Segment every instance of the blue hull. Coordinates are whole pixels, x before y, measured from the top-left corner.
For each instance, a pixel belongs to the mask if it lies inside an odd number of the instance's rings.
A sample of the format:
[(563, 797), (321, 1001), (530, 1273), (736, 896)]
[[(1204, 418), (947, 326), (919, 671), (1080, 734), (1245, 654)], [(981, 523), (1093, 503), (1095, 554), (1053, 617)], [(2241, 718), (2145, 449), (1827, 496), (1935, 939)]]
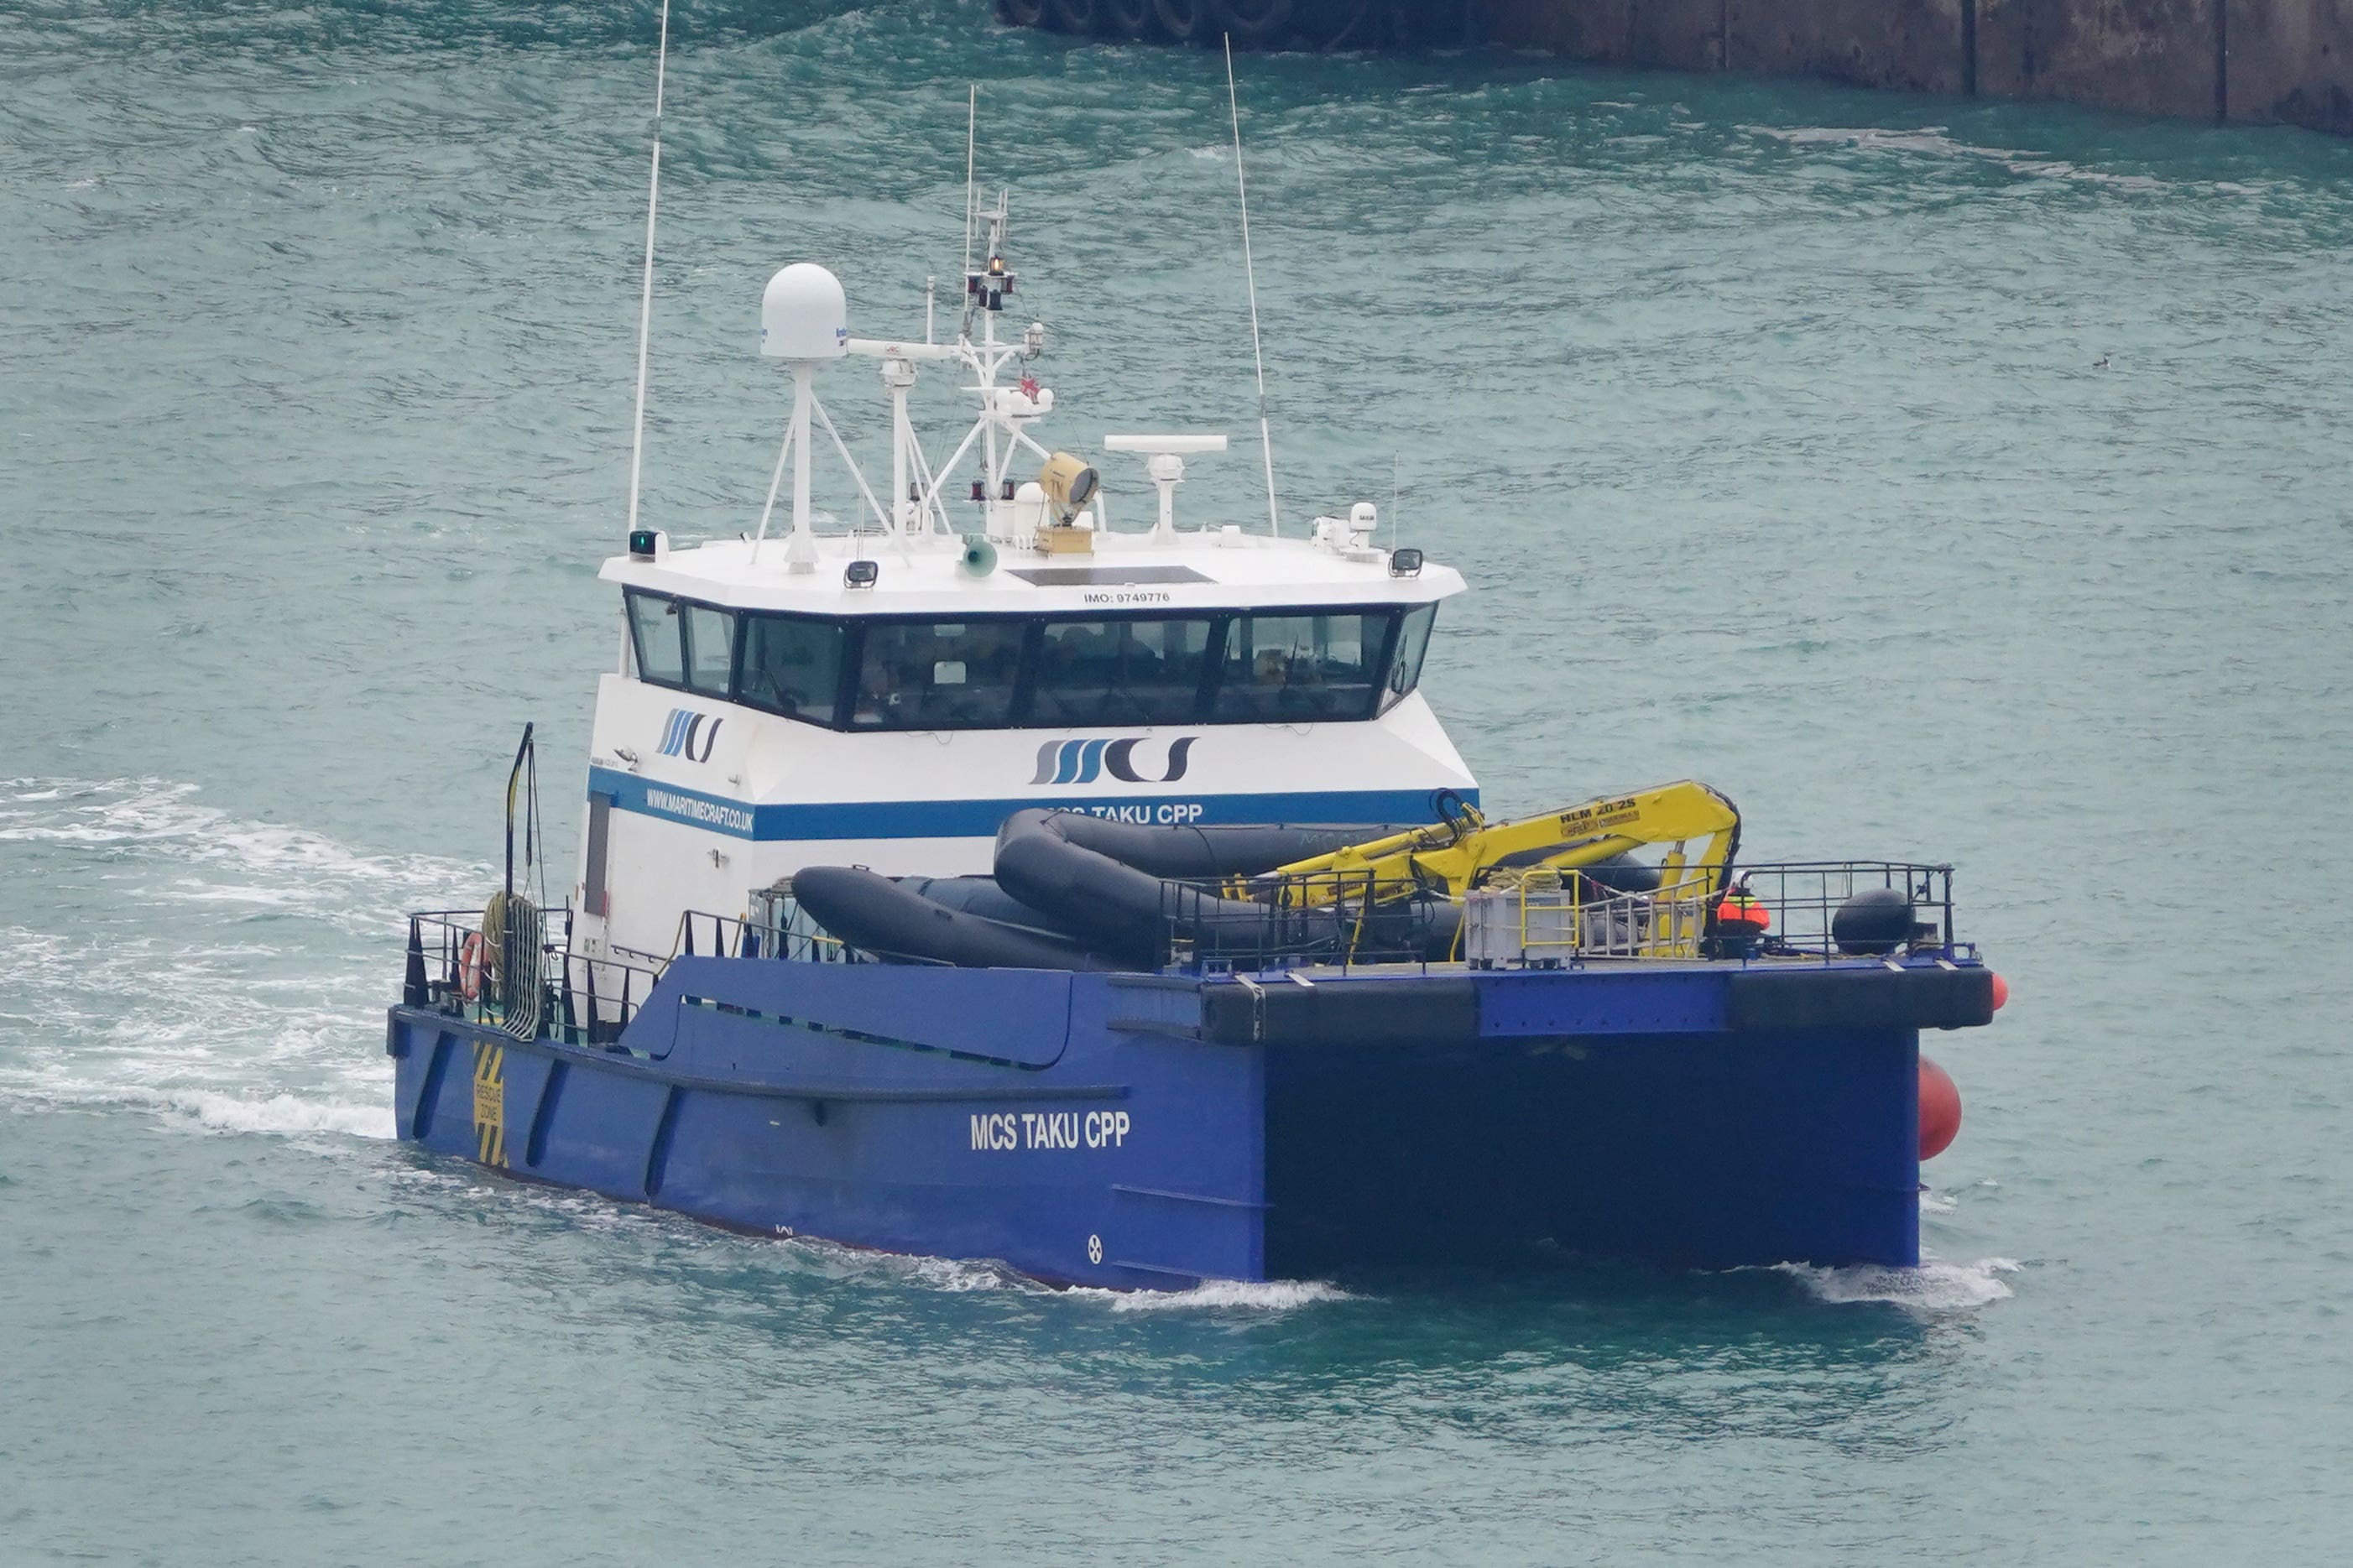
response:
[(1345, 1278), (1356, 1268), (1443, 1261), (1506, 1263), (1537, 1247), (1709, 1268), (1781, 1262), (1917, 1263), (1917, 1028), (1984, 1023), (1991, 1014), (1982, 969), (1854, 963), (1775, 974), (1724, 963), (1537, 971), (1189, 977), (966, 970), (684, 956), (673, 963), (616, 1048), (521, 1039), (428, 1008), (394, 1007), (388, 1018), (401, 1137), (518, 1176), (653, 1205), (732, 1227), (918, 1254), (997, 1259), (1047, 1281), (1124, 1288), (1179, 1289), (1207, 1279)]

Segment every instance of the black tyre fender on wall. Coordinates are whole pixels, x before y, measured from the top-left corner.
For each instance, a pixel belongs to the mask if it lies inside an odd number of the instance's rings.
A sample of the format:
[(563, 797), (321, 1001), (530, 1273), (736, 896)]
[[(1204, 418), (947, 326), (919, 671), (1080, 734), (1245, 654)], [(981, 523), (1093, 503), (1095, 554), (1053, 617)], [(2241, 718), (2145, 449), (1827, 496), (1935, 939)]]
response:
[(1152, 13), (1159, 29), (1174, 41), (1206, 46), (1216, 41), (1218, 26), (1210, 0), (1150, 0)]
[(1389, 37), (1388, 15), (1391, 0), (1298, 0), (1294, 6), (1294, 28), (1302, 44), (1314, 49), (1350, 50), (1380, 47)]
[(1000, 20), (1008, 26), (1038, 26), (1043, 24), (1045, 16), (1045, 0), (996, 0), (996, 10)]
[(1209, 8), (1218, 29), (1229, 34), (1238, 47), (1268, 47), (1281, 42), (1291, 30), (1296, 0), (1209, 0)]
[(1096, 32), (1101, 5), (1099, 0), (1045, 0), (1045, 7), (1051, 25), (1060, 30), (1080, 37), (1091, 36)]
[(1093, 0), (1095, 30), (1098, 36), (1112, 38), (1132, 39), (1158, 32), (1152, 0)]

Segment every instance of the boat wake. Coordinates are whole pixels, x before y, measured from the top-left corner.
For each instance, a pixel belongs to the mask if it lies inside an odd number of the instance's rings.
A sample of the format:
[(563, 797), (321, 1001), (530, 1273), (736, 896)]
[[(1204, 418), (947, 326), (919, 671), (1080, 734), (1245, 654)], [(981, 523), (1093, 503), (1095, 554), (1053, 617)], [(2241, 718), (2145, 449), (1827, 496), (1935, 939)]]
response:
[(195, 801), (196, 786), (152, 779), (0, 779), (0, 866), (8, 872), (0, 910), (0, 1102), (79, 1109), (132, 1108), (195, 1130), (229, 1133), (391, 1138), (390, 1065), (376, 1048), (387, 973), (406, 930), (397, 910), (448, 901), (487, 884), (490, 868), (436, 857), (368, 855), (314, 832), (243, 818)]
[(1274, 1315), (1357, 1298), (1334, 1285), (1317, 1281), (1278, 1280), (1259, 1282), (1212, 1280), (1181, 1291), (1115, 1291), (1077, 1287), (1064, 1293), (1076, 1300), (1100, 1300), (1115, 1313), (1214, 1310)]
[(880, 1273), (898, 1281), (948, 1294), (1000, 1291), (1038, 1299), (1098, 1306), (1115, 1313), (1208, 1311), (1276, 1315), (1325, 1303), (1356, 1300), (1352, 1294), (1324, 1282), (1281, 1280), (1261, 1282), (1211, 1280), (1184, 1290), (1125, 1291), (1087, 1287), (1056, 1287), (1030, 1278), (998, 1262), (912, 1256), (870, 1251), (814, 1238), (793, 1237), (778, 1243), (835, 1275)]
[(1912, 1268), (1862, 1265), (1835, 1268), (1796, 1264), (1776, 1265), (1775, 1271), (1792, 1277), (1815, 1299), (1827, 1304), (1882, 1303), (1931, 1315), (1975, 1310), (2011, 1297), (2015, 1293), (2003, 1277), (2021, 1271), (2022, 1264), (2010, 1258), (1991, 1258), (1965, 1264), (1929, 1259)]
[[(2021, 179), (2041, 179), (2098, 185), (2133, 192), (2163, 192), (2172, 182), (2146, 174), (2120, 174), (2087, 166), (2037, 152), (1972, 144), (1949, 136), (1943, 127), (1928, 126), (1907, 131), (1878, 127), (1814, 127), (1794, 128), (1749, 125), (1739, 128), (1754, 135), (1799, 148), (1851, 149), (1862, 153), (1908, 154), (1931, 158), (1981, 160)], [(2261, 194), (2232, 182), (2200, 182), (2208, 191), (2233, 195)]]
[(378, 1106), (341, 1104), (292, 1093), (235, 1094), (206, 1089), (160, 1093), (124, 1092), (104, 1097), (115, 1103), (148, 1106), (208, 1131), (269, 1133), (290, 1135), (333, 1134), (387, 1140), (395, 1137), (395, 1121), (389, 1104)]

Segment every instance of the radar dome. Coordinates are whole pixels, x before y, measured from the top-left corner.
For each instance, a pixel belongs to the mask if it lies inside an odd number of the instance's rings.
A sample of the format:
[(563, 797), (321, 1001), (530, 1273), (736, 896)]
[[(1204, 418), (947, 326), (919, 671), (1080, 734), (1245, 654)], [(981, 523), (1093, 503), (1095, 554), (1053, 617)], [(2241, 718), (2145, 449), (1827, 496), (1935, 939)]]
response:
[(761, 313), (761, 351), (764, 355), (795, 361), (835, 360), (846, 355), (848, 336), (845, 291), (838, 279), (828, 268), (810, 263), (795, 263), (775, 273), (764, 290)]

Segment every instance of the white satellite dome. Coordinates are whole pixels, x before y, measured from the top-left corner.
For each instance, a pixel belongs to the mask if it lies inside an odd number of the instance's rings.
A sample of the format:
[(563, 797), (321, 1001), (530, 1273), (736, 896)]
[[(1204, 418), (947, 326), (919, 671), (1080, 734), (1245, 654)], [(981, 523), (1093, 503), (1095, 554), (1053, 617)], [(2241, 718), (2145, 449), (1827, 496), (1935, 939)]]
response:
[(761, 311), (761, 351), (764, 355), (795, 361), (818, 361), (842, 358), (847, 353), (848, 331), (845, 291), (839, 280), (827, 268), (812, 263), (794, 263), (775, 273), (765, 288)]

